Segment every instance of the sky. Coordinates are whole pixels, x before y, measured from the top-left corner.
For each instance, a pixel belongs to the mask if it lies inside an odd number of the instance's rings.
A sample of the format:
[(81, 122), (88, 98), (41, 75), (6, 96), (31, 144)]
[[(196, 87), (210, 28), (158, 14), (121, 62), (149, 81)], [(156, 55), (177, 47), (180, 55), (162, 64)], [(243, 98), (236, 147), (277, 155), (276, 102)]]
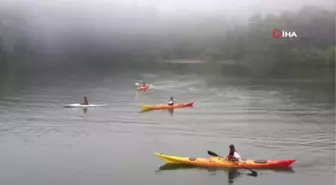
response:
[[(331, 8), (335, 9), (335, 0), (82, 0), (79, 2), (83, 2), (89, 3), (96, 6), (102, 5), (105, 3), (116, 3), (122, 5), (130, 6), (134, 5), (141, 6), (149, 6), (156, 7), (160, 11), (164, 12), (168, 12), (183, 11), (191, 13), (206, 13), (223, 12), (221, 11), (229, 12), (235, 14), (239, 17), (239, 12), (244, 11), (257, 11), (270, 13), (275, 12), (279, 10), (294, 10), (299, 8), (304, 5), (321, 6), (327, 8)], [(0, 0), (1, 5), (11, 4), (9, 5), (27, 4), (36, 5), (47, 2), (53, 4), (62, 4), (65, 6), (70, 3), (79, 0)], [(79, 6), (78, 8), (84, 8)]]
[(129, 5), (135, 4), (145, 6), (156, 6), (159, 10), (167, 12), (172, 12), (178, 10), (182, 11), (202, 13), (203, 12), (212, 13), (210, 12), (228, 11), (234, 13), (238, 11), (252, 11), (250, 10), (265, 12), (269, 12), (287, 9), (297, 9), (303, 5), (307, 5), (327, 7), (334, 7), (335, 5), (334, 0), (119, 0), (120, 4)]

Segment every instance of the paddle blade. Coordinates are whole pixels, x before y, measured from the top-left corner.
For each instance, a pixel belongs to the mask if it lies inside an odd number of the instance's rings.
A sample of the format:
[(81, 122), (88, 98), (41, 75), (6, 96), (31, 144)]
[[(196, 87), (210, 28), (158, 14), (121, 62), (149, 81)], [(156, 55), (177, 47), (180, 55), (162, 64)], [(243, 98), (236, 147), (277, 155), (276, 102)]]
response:
[(257, 177), (258, 175), (258, 173), (254, 171), (253, 172), (248, 174), (248, 176), (252, 176)]
[(210, 151), (208, 151), (208, 154), (212, 156), (221, 157), (219, 155), (214, 152)]
[(244, 167), (246, 169), (252, 172), (250, 175), (253, 176), (257, 176), (258, 174), (258, 173), (250, 168)]

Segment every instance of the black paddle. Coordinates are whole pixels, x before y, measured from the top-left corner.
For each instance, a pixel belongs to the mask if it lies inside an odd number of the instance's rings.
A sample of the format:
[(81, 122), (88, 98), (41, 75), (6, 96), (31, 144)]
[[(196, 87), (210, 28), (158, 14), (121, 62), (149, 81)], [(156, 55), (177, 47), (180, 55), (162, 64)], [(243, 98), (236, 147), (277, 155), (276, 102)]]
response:
[[(224, 158), (225, 157), (220, 156), (217, 154), (211, 151), (208, 151), (208, 154), (212, 156)], [(256, 176), (258, 173), (255, 171), (249, 168), (243, 166), (243, 168), (244, 168), (251, 171), (252, 173), (252, 175)]]

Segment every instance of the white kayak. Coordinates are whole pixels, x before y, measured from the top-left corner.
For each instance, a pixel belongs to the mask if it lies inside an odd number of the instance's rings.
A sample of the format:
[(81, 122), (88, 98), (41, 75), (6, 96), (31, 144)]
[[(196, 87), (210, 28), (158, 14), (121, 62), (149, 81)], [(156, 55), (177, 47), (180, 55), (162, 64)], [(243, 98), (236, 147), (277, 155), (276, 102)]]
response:
[(98, 104), (91, 104), (87, 105), (79, 104), (70, 104), (63, 106), (66, 108), (84, 108), (99, 107), (104, 107), (108, 105)]

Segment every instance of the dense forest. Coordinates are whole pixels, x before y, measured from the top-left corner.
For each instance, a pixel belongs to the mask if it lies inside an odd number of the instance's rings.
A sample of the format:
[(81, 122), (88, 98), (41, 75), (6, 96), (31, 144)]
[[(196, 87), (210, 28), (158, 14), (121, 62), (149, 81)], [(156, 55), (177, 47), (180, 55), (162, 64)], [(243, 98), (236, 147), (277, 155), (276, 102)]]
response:
[[(235, 24), (225, 17), (215, 16), (194, 17), (189, 15), (176, 17), (158, 15), (156, 8), (140, 9), (134, 6), (126, 11), (119, 8), (114, 9), (109, 6), (100, 10), (99, 14), (94, 12), (86, 12), (84, 17), (78, 10), (78, 5), (73, 5), (62, 11), (45, 6), (40, 7), (39, 12), (29, 11), (29, 7), (21, 7), (18, 12), (3, 8), (0, 12), (0, 58), (4, 61), (9, 58), (25, 59), (30, 58), (53, 58), (60, 57), (116, 60), (157, 61), (176, 59), (196, 59), (208, 61), (231, 61), (245, 63), (249, 62), (253, 63), (270, 64), (286, 63), (291, 64), (307, 64), (335, 66), (335, 12), (315, 7), (304, 7), (296, 12), (284, 12), (278, 15), (264, 14), (255, 15), (249, 19), (247, 23), (241, 24)], [(274, 28), (289, 31), (295, 31), (298, 37), (275, 39), (271, 36)]]

